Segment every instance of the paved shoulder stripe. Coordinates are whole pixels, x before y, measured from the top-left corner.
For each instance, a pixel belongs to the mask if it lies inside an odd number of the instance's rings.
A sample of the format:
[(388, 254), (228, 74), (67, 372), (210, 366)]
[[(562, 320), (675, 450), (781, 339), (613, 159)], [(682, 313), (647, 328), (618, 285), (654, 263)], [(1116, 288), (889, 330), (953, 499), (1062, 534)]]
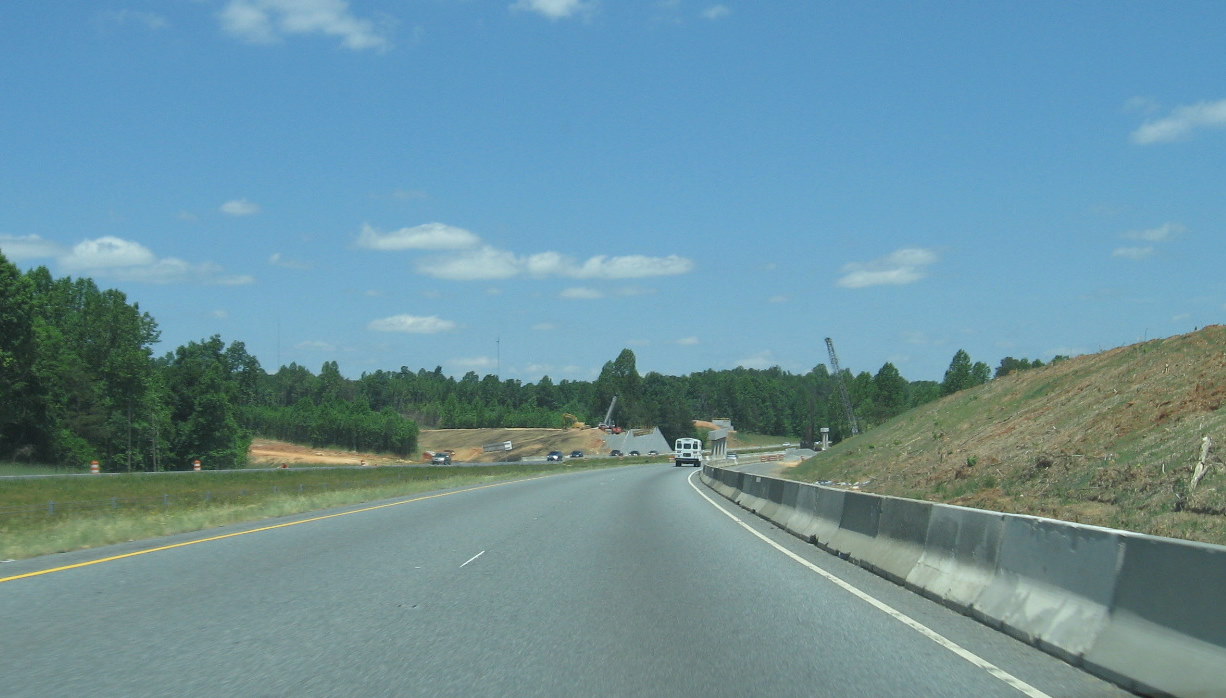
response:
[(1025, 682), (966, 649), (912, 618), (834, 575), (822, 569), (773, 541), (750, 526), (741, 519), (724, 508), (700, 489), (694, 482), (695, 476), (700, 473), (694, 472), (689, 478), (689, 483), (692, 488), (718, 510), (730, 518), (743, 528), (795, 561), (923, 635), (953, 653), (987, 672), (996, 678), (1032, 698), (1051, 698), (1049, 695)]

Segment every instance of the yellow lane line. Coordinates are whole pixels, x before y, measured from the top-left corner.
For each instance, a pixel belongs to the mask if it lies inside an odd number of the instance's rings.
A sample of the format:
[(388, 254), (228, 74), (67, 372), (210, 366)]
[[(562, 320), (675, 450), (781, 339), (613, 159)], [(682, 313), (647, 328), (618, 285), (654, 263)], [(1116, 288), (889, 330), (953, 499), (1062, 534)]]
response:
[(48, 569), (0, 578), (2, 583), (64, 571), (187, 546), (230, 538), (360, 513), (457, 494), (501, 486), (518, 482), (524, 482), (542, 478), (538, 477), (483, 485), (454, 491), (433, 494), (342, 512), (262, 527), (142, 550)]

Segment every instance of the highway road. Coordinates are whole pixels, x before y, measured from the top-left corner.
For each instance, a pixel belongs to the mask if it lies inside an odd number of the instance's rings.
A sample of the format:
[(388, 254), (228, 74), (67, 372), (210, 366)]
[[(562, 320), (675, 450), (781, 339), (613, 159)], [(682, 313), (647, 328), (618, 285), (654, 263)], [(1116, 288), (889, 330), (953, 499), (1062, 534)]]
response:
[(407, 498), (158, 540), (0, 564), (0, 694), (7, 696), (577, 696), (1114, 696), (1127, 694), (1068, 665), (805, 544), (723, 500), (699, 483), (693, 469), (651, 464), (585, 472)]

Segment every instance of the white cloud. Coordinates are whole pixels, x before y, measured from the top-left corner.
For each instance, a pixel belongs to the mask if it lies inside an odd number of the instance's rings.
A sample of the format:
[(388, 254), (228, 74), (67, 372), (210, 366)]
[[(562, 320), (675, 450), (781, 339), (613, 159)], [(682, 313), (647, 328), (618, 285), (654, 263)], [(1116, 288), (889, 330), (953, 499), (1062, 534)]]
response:
[(731, 10), (728, 6), (721, 4), (717, 4), (704, 9), (701, 13), (702, 17), (708, 20), (716, 20), (724, 18), (731, 14)]
[(220, 211), (228, 215), (235, 216), (247, 216), (256, 214), (261, 211), (261, 207), (257, 204), (249, 201), (244, 198), (225, 202), (219, 208)]
[(209, 262), (194, 264), (173, 257), (159, 258), (148, 248), (138, 243), (111, 236), (96, 239), (82, 241), (58, 259), (59, 264), (69, 273), (121, 280), (160, 284), (194, 282), (218, 285), (246, 285), (254, 282), (254, 278), (248, 275), (224, 276), (222, 267)]
[(1173, 142), (1188, 139), (1197, 129), (1214, 128), (1226, 128), (1226, 99), (1213, 102), (1204, 102), (1176, 107), (1168, 116), (1147, 122), (1133, 132), (1130, 137), (1132, 142), (1143, 145)]
[(690, 346), (697, 345), (701, 342), (698, 337), (691, 336), (691, 337), (680, 338), (675, 341), (676, 344), (683, 346)]
[(397, 332), (421, 334), (434, 334), (452, 330), (456, 327), (456, 323), (433, 316), (422, 317), (404, 314), (373, 320), (366, 326), (371, 330), (385, 332)]
[(925, 268), (938, 260), (937, 254), (922, 248), (902, 248), (883, 258), (863, 263), (847, 263), (842, 269), (844, 275), (838, 280), (837, 285), (847, 288), (860, 288), (879, 285), (903, 285), (913, 283), (926, 277)]
[(1141, 260), (1150, 257), (1155, 253), (1155, 249), (1151, 246), (1143, 247), (1124, 247), (1116, 248), (1112, 253), (1112, 257), (1116, 257), (1137, 260)]
[(451, 251), (455, 254), (442, 254), (419, 260), (415, 266), (418, 272), (431, 277), (454, 280), (488, 280), (527, 276), (538, 278), (563, 277), (582, 279), (626, 279), (685, 274), (695, 268), (693, 260), (676, 255), (657, 257), (642, 255), (609, 256), (598, 255), (581, 262), (556, 250), (523, 255), (482, 243), (481, 238), (468, 230), (440, 223), (429, 223), (386, 233), (364, 224), (356, 244), (360, 247), (381, 250), (424, 250)]
[(684, 274), (693, 270), (694, 266), (692, 260), (675, 255), (664, 257), (649, 257), (641, 255), (634, 255), (610, 257), (600, 255), (589, 259), (572, 272), (565, 275), (581, 278), (621, 279)]
[(513, 253), (496, 249), (487, 245), (477, 250), (462, 253), (458, 256), (449, 258), (437, 257), (419, 262), (416, 266), (418, 272), (435, 278), (454, 280), (487, 280), (511, 278), (520, 274), (522, 265)]
[(95, 271), (106, 269), (130, 267), (147, 267), (155, 264), (157, 260), (151, 250), (141, 244), (111, 236), (107, 236), (93, 240), (85, 240), (75, 245), (69, 253), (58, 260), (68, 272)]
[(319, 351), (327, 353), (334, 353), (339, 349), (336, 345), (327, 342), (315, 340), (309, 340), (297, 343), (294, 348), (301, 350), (314, 351)]
[(562, 298), (576, 300), (591, 300), (600, 299), (605, 297), (604, 293), (598, 290), (584, 287), (572, 287), (564, 290), (558, 295)]
[(277, 252), (270, 256), (269, 263), (275, 266), (292, 269), (307, 270), (314, 268), (312, 264), (284, 257), (281, 253)]
[(553, 20), (564, 19), (585, 12), (589, 12), (595, 8), (596, 2), (584, 2), (580, 0), (518, 0), (509, 7), (513, 10), (518, 10), (532, 12)]
[(774, 358), (773, 353), (769, 350), (765, 350), (751, 356), (741, 359), (736, 362), (736, 366), (752, 369), (766, 369), (778, 364)]
[(555, 276), (583, 279), (622, 279), (681, 274), (691, 271), (695, 265), (691, 260), (675, 255), (664, 257), (651, 257), (635, 255), (617, 257), (597, 256), (580, 263), (558, 252), (543, 252), (522, 257), (510, 252), (485, 245), (479, 249), (465, 252), (455, 257), (437, 257), (419, 262), (416, 267), (419, 272), (437, 278), (461, 280), (502, 279), (525, 275), (541, 278)]
[(227, 319), (231, 316), (228, 311), (223, 309), (219, 309), (208, 312), (209, 317), (216, 319)]
[(1139, 240), (1149, 242), (1164, 242), (1172, 240), (1179, 234), (1186, 231), (1186, 228), (1180, 224), (1168, 222), (1156, 228), (1136, 231), (1131, 231), (1124, 233), (1123, 237), (1128, 239)]
[(359, 18), (350, 13), (348, 3), (343, 0), (230, 0), (219, 15), (223, 29), (232, 35), (249, 42), (264, 44), (277, 43), (287, 36), (304, 35), (324, 35), (340, 38), (343, 46), (354, 51), (367, 49), (386, 50), (391, 46), (385, 30), (376, 26), (372, 20)]
[(498, 362), (494, 359), (489, 357), (481, 356), (482, 357), (459, 358), (455, 358), (445, 361), (445, 364), (456, 369), (466, 369), (470, 370), (481, 369), (491, 369), (497, 367)]
[(539, 277), (564, 274), (573, 262), (560, 253), (550, 251), (530, 255), (517, 262), (524, 272), (532, 276)]
[(785, 303), (789, 301), (790, 297), (786, 295), (774, 295), (769, 298), (767, 302), (775, 304), (781, 303)]
[(543, 322), (532, 325), (531, 329), (537, 331), (551, 331), (557, 329), (557, 325), (553, 323), (547, 322)]
[(0, 234), (0, 250), (11, 261), (55, 257), (62, 255), (65, 251), (62, 245), (42, 238), (37, 235), (17, 236)]
[(382, 250), (456, 250), (476, 247), (480, 242), (479, 237), (467, 230), (440, 223), (429, 223), (418, 226), (402, 228), (384, 234), (369, 225), (363, 225), (357, 244), (364, 248)]

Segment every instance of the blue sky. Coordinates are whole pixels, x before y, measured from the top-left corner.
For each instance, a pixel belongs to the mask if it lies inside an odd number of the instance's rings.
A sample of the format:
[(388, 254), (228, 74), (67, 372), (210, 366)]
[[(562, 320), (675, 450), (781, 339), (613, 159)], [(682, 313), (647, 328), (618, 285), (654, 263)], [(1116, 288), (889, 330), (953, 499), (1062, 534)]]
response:
[(346, 375), (404, 366), (523, 379), (590, 380), (626, 346), (636, 353), (639, 371), (674, 374), (742, 366), (803, 372), (827, 360), (823, 338), (833, 336), (844, 368), (874, 373), (889, 360), (910, 380), (939, 380), (958, 348), (994, 367), (1003, 356), (1039, 358), (1091, 352), (1222, 322), (1226, 309), (1226, 2), (849, 2), (662, 0), (8, 0), (0, 15), (0, 250), (22, 269), (46, 264), (56, 276), (85, 276), (122, 291), (157, 319), (163, 335), (157, 353), (215, 334), (244, 342), (267, 370), (294, 361), (313, 370), (334, 359)]

